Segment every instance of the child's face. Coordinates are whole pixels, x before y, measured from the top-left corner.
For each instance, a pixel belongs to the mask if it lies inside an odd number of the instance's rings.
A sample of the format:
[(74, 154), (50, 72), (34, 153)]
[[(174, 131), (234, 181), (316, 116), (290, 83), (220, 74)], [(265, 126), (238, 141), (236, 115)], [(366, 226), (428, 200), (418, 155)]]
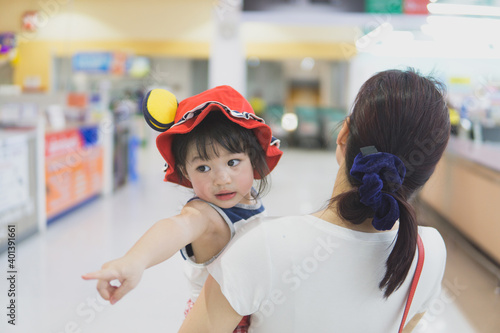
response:
[(186, 163), (186, 176), (191, 181), (195, 194), (202, 199), (212, 203), (222, 208), (229, 208), (234, 206), (238, 203), (251, 204), (251, 190), (253, 183), (253, 168), (247, 153), (231, 153), (216, 143), (215, 148), (219, 156), (213, 153), (209, 160), (204, 160), (200, 157), (193, 143), (188, 148)]

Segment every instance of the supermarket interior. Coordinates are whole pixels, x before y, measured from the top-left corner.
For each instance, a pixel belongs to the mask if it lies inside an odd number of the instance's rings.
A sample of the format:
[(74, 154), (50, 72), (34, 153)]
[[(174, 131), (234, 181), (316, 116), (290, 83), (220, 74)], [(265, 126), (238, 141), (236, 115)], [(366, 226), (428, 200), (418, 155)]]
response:
[[(99, 269), (104, 262), (122, 256), (155, 221), (177, 214), (194, 192), (190, 189), (163, 181), (165, 162), (154, 144), (158, 134), (144, 121), (143, 102), (151, 88), (167, 89), (180, 101), (219, 85), (229, 85), (241, 93), (280, 141), (283, 157), (271, 175), (270, 190), (263, 198), (269, 216), (306, 215), (324, 208), (331, 194), (338, 167), (335, 157), (337, 135), (363, 82), (383, 69), (412, 69), (441, 81), (446, 87), (446, 101), (450, 112), (451, 132), (449, 143), (431, 178), (414, 198), (419, 224), (437, 228), (446, 243), (447, 257), (441, 296), (435, 299), (414, 332), (500, 332), (500, 220), (494, 208), (500, 201), (500, 0), (141, 0), (0, 0), (0, 268), (3, 274), (0, 283), (0, 332), (52, 333), (67, 332), (175, 332), (183, 322), (188, 289), (183, 272), (183, 260), (180, 254), (146, 271), (139, 286), (114, 306), (100, 298), (94, 282), (84, 281), (80, 275)], [(431, 148), (423, 142), (419, 155)]]

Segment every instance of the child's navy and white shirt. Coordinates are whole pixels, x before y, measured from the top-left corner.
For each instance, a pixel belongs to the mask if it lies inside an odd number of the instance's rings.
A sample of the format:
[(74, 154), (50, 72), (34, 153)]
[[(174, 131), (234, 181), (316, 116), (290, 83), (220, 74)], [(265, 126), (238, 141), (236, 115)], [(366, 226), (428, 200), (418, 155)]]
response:
[[(265, 216), (265, 209), (260, 199), (256, 199), (256, 204), (243, 204), (239, 203), (231, 208), (222, 208), (206, 201), (205, 202), (214, 208), (221, 216), (227, 224), (231, 232), (231, 238), (248, 222), (258, 217)], [(187, 246), (180, 250), (183, 258), (185, 259), (184, 272), (190, 283), (191, 289), (191, 301), (195, 302), (198, 297), (209, 274), (206, 267), (216, 259), (224, 249), (223, 249), (216, 255), (209, 260), (203, 263), (197, 263), (190, 243)], [(187, 201), (198, 200), (203, 200), (197, 197), (195, 197)]]

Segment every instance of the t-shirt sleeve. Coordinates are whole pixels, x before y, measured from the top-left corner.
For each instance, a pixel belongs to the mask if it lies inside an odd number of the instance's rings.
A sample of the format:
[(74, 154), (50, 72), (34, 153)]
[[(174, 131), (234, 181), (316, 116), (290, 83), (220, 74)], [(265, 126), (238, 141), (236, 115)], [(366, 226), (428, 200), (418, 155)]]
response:
[[(438, 231), (433, 228), (425, 228), (425, 231), (421, 235), (425, 249), (424, 270), (428, 270), (433, 277), (434, 275), (433, 284), (425, 300), (420, 307), (417, 313), (422, 313), (428, 310), (432, 302), (440, 296), (443, 287), (441, 287), (446, 264), (446, 249), (444, 241)], [(423, 270), (422, 274), (424, 274)]]
[(267, 299), (272, 281), (271, 276), (271, 264), (270, 260), (269, 247), (267, 246), (265, 229), (260, 219), (256, 219), (243, 226), (221, 255), (212, 263), (207, 266), (208, 271), (220, 286), (222, 292), (235, 311), (242, 316), (251, 314), (257, 311), (260, 307), (263, 301)]

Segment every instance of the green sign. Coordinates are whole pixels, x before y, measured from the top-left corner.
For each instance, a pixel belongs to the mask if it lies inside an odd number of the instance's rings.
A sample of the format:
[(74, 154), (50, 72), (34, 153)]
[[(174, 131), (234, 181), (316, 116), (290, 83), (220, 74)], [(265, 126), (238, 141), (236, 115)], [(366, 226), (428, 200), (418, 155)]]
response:
[(381, 13), (402, 14), (403, 12), (403, 0), (365, 0), (365, 11), (369, 13)]

